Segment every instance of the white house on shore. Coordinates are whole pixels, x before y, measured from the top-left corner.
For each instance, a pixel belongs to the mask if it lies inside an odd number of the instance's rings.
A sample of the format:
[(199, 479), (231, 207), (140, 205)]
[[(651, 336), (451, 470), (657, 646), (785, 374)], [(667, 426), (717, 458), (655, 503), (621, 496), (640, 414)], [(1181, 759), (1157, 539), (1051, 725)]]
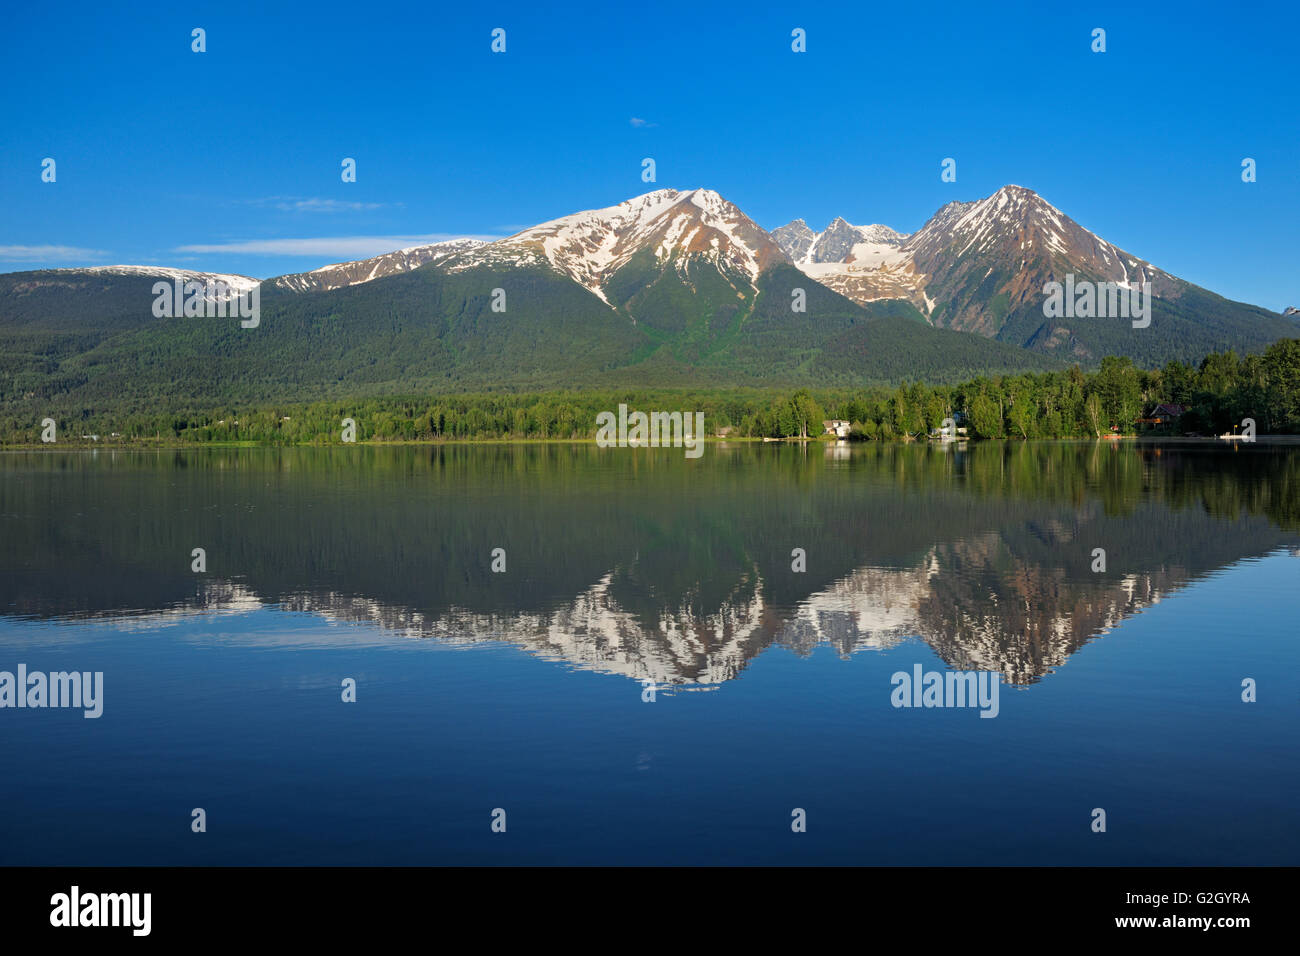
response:
[(833, 434), (838, 438), (847, 438), (850, 431), (851, 423), (843, 420), (823, 420), (824, 434)]
[(959, 427), (955, 425), (946, 425), (932, 429), (929, 435), (931, 440), (950, 441), (958, 441), (967, 439), (968, 435), (968, 429), (963, 426)]

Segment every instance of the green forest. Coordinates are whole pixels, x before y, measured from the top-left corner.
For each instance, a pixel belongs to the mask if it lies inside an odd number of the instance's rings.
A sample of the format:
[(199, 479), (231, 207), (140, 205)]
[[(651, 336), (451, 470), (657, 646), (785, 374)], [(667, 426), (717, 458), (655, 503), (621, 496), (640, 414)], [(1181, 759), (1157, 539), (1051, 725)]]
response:
[[(704, 412), (707, 435), (757, 439), (820, 435), (824, 418), (851, 422), (851, 438), (866, 440), (905, 440), (922, 436), (952, 416), (976, 439), (1097, 438), (1107, 434), (1212, 435), (1241, 429), (1243, 419), (1254, 419), (1258, 434), (1300, 434), (1300, 339), (1284, 339), (1256, 355), (1213, 353), (1194, 366), (1173, 360), (1160, 369), (1143, 370), (1126, 358), (1105, 358), (1094, 372), (1078, 369), (974, 378), (957, 385), (932, 385), (918, 382), (892, 387), (805, 389), (617, 389), (421, 394), (285, 403), (228, 404), (203, 407), (160, 407), (156, 412), (142, 411), (137, 403), (77, 410), (51, 409), (58, 443), (230, 443), (305, 444), (342, 442), (344, 418), (354, 420), (356, 441), (569, 440), (595, 437), (597, 413), (626, 404), (631, 410)], [(11, 413), (0, 416), (0, 445), (40, 444), (43, 419), (18, 418)], [(1182, 415), (1163, 424), (1140, 423), (1158, 403), (1184, 407)]]

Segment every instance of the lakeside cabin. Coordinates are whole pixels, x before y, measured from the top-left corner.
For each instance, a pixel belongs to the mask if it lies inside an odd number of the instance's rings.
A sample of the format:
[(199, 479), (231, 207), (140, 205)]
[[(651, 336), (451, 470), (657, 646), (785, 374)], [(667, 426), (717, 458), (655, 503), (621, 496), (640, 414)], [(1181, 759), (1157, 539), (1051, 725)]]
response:
[(1174, 424), (1186, 411), (1185, 406), (1178, 404), (1162, 403), (1156, 405), (1147, 416), (1137, 419), (1137, 424), (1145, 424), (1159, 426)]
[(823, 420), (824, 434), (833, 435), (840, 439), (844, 439), (848, 437), (850, 432), (851, 424), (849, 421), (838, 420)]

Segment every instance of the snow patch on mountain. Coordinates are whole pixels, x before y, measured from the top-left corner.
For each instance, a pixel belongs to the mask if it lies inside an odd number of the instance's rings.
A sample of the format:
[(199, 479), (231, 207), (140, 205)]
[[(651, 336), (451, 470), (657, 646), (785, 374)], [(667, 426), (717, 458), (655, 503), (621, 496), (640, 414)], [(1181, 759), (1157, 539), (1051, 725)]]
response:
[(543, 260), (559, 272), (573, 279), (607, 302), (604, 287), (608, 280), (640, 250), (650, 249), (659, 263), (686, 257), (702, 257), (723, 269), (744, 275), (752, 288), (760, 272), (770, 264), (785, 258), (777, 244), (735, 206), (710, 189), (683, 191), (663, 188), (602, 209), (584, 211), (548, 221), (457, 258), (447, 269), (457, 271), (482, 265), (531, 264)]
[[(838, 217), (818, 234), (800, 219), (774, 230), (773, 237), (803, 273), (860, 303), (887, 298), (906, 298), (926, 315), (933, 315), (938, 304), (960, 291), (968, 273), (975, 279), (990, 279), (1000, 269), (1012, 276), (1003, 287), (1015, 302), (1040, 295), (1044, 280), (1062, 280), (1068, 272), (1098, 276), (1128, 289), (1152, 281), (1156, 296), (1169, 291), (1178, 280), (1082, 227), (1028, 188), (1009, 184), (986, 198), (967, 202), (953, 201), (940, 208), (920, 230), (908, 236), (882, 225), (855, 226)], [(984, 301), (969, 305), (983, 316)]]
[(1174, 277), (1130, 255), (1076, 223), (1032, 190), (1016, 185), (1006, 185), (984, 200), (946, 206), (906, 243), (903, 252), (912, 254), (941, 253), (957, 261), (969, 254), (994, 254), (1013, 236), (1027, 254), (1042, 253), (1092, 267), (1109, 279), (1122, 283), (1137, 283)]
[(212, 273), (165, 267), (138, 265), (114, 265), (87, 268), (50, 270), (56, 272), (71, 272), (113, 275), (136, 275), (163, 279), (188, 281), (222, 283), (237, 292), (247, 291), (259, 285), (260, 279), (242, 275)]
[(441, 262), (484, 245), (483, 239), (459, 238), (425, 245), (410, 247), (368, 259), (328, 265), (308, 272), (283, 276), (270, 280), (275, 286), (297, 292), (326, 291), (364, 283), (391, 275), (407, 272), (428, 264)]
[(798, 268), (808, 276), (859, 303), (891, 299), (908, 299), (920, 308), (926, 303), (921, 293), (924, 277), (917, 274), (903, 248), (909, 236), (885, 225), (856, 226), (837, 216), (821, 233), (813, 232), (801, 218), (773, 231), (773, 237)]
[(840, 218), (835, 218), (824, 231), (815, 234), (801, 218), (771, 233), (783, 250), (797, 266), (817, 264), (853, 264), (875, 268), (899, 259), (898, 251), (908, 236), (884, 225), (855, 226)]

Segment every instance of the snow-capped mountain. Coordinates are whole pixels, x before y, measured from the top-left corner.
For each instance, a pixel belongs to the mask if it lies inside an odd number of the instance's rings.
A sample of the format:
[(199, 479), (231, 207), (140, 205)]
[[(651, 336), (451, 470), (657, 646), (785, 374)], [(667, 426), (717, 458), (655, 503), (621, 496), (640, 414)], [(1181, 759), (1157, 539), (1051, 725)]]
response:
[(276, 287), (298, 292), (331, 290), (364, 283), (391, 275), (403, 273), (428, 264), (442, 262), (456, 255), (472, 250), (485, 244), (483, 240), (468, 238), (459, 238), (436, 243), (403, 249), (364, 260), (329, 265), (304, 273), (285, 275), (268, 281)]
[(891, 299), (906, 299), (924, 310), (923, 277), (918, 277), (909, 257), (901, 250), (908, 236), (883, 225), (855, 226), (838, 217), (821, 233), (814, 232), (801, 218), (776, 230), (771, 234), (797, 267), (806, 274), (858, 303)]
[(1042, 319), (1043, 285), (1049, 281), (1064, 281), (1066, 274), (1095, 281), (1113, 281), (1128, 289), (1149, 281), (1155, 297), (1177, 298), (1184, 283), (1090, 232), (1027, 187), (1008, 185), (981, 201), (945, 204), (902, 248), (919, 275), (924, 276), (922, 288), (928, 303), (938, 303), (929, 313), (936, 325), (995, 336), (1003, 332), (1005, 317), (1025, 307)]
[(908, 237), (884, 225), (854, 226), (838, 216), (822, 233), (815, 233), (800, 219), (774, 231), (772, 236), (796, 265), (825, 264), (854, 264), (866, 267), (877, 267), (886, 262), (898, 260), (899, 250)]
[[(1007, 185), (985, 199), (946, 204), (910, 236), (883, 225), (856, 226), (839, 217), (818, 233), (800, 219), (769, 233), (711, 189), (659, 189), (608, 207), (569, 214), (490, 243), (466, 237), (266, 280), (265, 327), (282, 323), (300, 333), (327, 319), (352, 348), (378, 349), (393, 376), (435, 374), (441, 384), (587, 382), (693, 382), (706, 365), (719, 380), (751, 383), (880, 381), (911, 367), (933, 376), (1049, 367), (1056, 360), (1092, 364), (1105, 355), (1129, 356), (1146, 364), (1199, 360), (1210, 351), (1255, 350), (1294, 333), (1295, 319), (1226, 299), (1181, 280), (1088, 231), (1031, 190)], [(252, 277), (148, 266), (108, 266), (78, 270), (41, 270), (0, 276), (0, 326), (98, 315), (105, 337), (132, 328), (159, 335), (151, 308), (151, 279), (222, 280), (239, 292), (258, 284)], [(1070, 276), (1079, 281), (1150, 284), (1150, 322), (1138, 329), (1125, 319), (1046, 316), (1044, 286)], [(420, 340), (393, 354), (393, 332)], [(346, 369), (371, 368), (376, 356), (366, 353)], [(498, 288), (508, 294), (509, 311), (496, 308)], [(305, 301), (300, 292), (332, 295), (328, 301)], [(939, 330), (974, 332), (989, 343)]]
[(459, 256), (447, 266), (453, 272), (483, 266), (546, 264), (582, 285), (608, 304), (612, 304), (606, 290), (611, 278), (640, 252), (648, 252), (659, 267), (672, 262), (684, 275), (690, 259), (706, 261), (752, 289), (760, 273), (775, 263), (788, 261), (773, 238), (718, 193), (705, 189), (685, 191), (664, 188), (602, 209), (588, 210), (549, 221)]
[(1090, 319), (1059, 319), (1044, 316), (1044, 285), (1074, 276), (1076, 281), (1109, 282), (1133, 291), (1148, 283), (1157, 320), (1169, 321), (1171, 335), (1201, 340), (1198, 349), (1233, 347), (1232, 334), (1221, 319), (1232, 312), (1248, 323), (1268, 323), (1273, 317), (1266, 310), (1231, 303), (1175, 277), (1089, 231), (1030, 189), (1009, 184), (982, 200), (946, 203), (917, 232), (906, 236), (884, 226), (856, 227), (838, 218), (819, 234), (798, 219), (772, 233), (792, 260), (807, 275), (860, 304), (886, 299), (907, 299), (935, 326), (994, 337), (1020, 346), (1088, 361), (1106, 353), (1132, 354), (1138, 345), (1119, 323)]
[(247, 276), (235, 274), (222, 274), (155, 266), (133, 265), (115, 265), (80, 269), (49, 270), (54, 274), (87, 273), (100, 276), (140, 276), (163, 279), (179, 279), (186, 282), (193, 281), (205, 284), (209, 282), (216, 283), (220, 282), (236, 292), (243, 292), (259, 285), (261, 280)]

